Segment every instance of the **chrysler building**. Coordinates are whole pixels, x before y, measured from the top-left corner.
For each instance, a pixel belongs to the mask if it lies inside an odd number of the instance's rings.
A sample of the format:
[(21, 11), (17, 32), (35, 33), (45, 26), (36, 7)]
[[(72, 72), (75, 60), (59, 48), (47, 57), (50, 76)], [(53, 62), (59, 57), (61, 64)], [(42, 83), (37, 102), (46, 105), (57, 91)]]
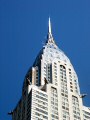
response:
[(90, 120), (90, 108), (83, 105), (83, 97), (87, 96), (85, 95), (87, 94), (82, 94), (80, 93), (80, 89), (78, 81), (78, 78), (73, 66), (70, 61), (68, 57), (65, 54), (56, 44), (53, 36), (52, 33), (50, 18), (49, 19), (48, 26), (48, 30), (47, 39), (45, 44), (40, 51), (35, 60), (33, 64), (29, 69), (25, 77), (22, 89), (22, 94), (21, 98), (16, 106), (12, 112), (11, 111), (12, 116), (12, 120)]

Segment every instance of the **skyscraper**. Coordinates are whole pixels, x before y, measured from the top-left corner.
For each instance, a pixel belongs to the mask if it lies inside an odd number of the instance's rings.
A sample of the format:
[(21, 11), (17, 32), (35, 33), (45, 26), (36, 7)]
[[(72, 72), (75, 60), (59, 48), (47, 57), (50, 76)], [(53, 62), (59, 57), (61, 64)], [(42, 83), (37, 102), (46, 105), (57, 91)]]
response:
[(85, 107), (83, 104), (82, 98), (86, 96), (85, 94), (80, 94), (80, 90), (79, 86), (78, 79), (77, 75), (69, 59), (64, 53), (63, 51), (59, 49), (54, 40), (51, 29), (51, 24), (50, 19), (49, 17), (48, 32), (47, 39), (45, 44), (41, 50), (40, 51), (35, 60), (33, 65), (31, 66), (26, 75), (24, 81), (22, 90), (22, 94), (21, 98), (15, 108), (12, 113), (12, 119), (15, 120), (90, 120), (90, 109), (89, 107)]

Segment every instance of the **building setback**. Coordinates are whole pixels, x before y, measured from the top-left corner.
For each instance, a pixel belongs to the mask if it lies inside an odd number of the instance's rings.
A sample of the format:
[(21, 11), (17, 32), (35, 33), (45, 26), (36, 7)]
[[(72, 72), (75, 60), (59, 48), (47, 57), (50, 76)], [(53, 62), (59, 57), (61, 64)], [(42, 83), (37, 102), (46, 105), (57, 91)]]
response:
[(40, 51), (34, 63), (27, 73), (23, 84), (22, 92), (22, 96), (15, 109), (13, 110), (12, 115), (12, 120), (90, 120), (90, 109), (89, 107), (85, 107), (83, 104), (82, 98), (85, 97), (85, 94), (80, 94), (80, 90), (79, 86), (78, 79), (77, 75), (69, 59), (64, 53), (62, 50), (60, 50), (56, 44), (52, 35), (51, 28), (51, 24), (50, 19), (49, 17), (48, 33), (46, 42), (42, 49)]

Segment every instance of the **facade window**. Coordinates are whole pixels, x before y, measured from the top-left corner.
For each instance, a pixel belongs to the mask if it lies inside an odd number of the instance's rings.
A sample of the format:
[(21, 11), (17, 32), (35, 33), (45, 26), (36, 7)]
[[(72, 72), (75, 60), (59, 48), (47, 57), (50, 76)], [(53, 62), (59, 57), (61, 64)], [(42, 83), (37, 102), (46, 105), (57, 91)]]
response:
[(73, 107), (72, 105), (73, 110), (73, 114), (74, 118), (77, 118), (75, 119), (80, 120), (80, 116), (79, 103), (78, 98), (74, 96), (72, 96), (72, 103)]

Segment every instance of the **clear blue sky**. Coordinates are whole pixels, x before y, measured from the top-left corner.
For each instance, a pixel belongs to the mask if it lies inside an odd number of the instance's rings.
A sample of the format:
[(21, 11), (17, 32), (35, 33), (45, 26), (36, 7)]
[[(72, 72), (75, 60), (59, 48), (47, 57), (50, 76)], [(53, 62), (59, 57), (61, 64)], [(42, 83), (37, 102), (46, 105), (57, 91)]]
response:
[(34, 60), (46, 39), (47, 33), (48, 21), (48, 17), (50, 16), (51, 17), (53, 36), (60, 49), (62, 49), (70, 59), (77, 73), (81, 90), (81, 93), (86, 93), (89, 95), (85, 98), (84, 99), (84, 103), (86, 106), (90, 106), (90, 0), (0, 0), (0, 120), (11, 120), (11, 117), (7, 115), (8, 111), (12, 110), (16, 105), (21, 95), (22, 88), (24, 77), (27, 71), (32, 64), (33, 64)]

